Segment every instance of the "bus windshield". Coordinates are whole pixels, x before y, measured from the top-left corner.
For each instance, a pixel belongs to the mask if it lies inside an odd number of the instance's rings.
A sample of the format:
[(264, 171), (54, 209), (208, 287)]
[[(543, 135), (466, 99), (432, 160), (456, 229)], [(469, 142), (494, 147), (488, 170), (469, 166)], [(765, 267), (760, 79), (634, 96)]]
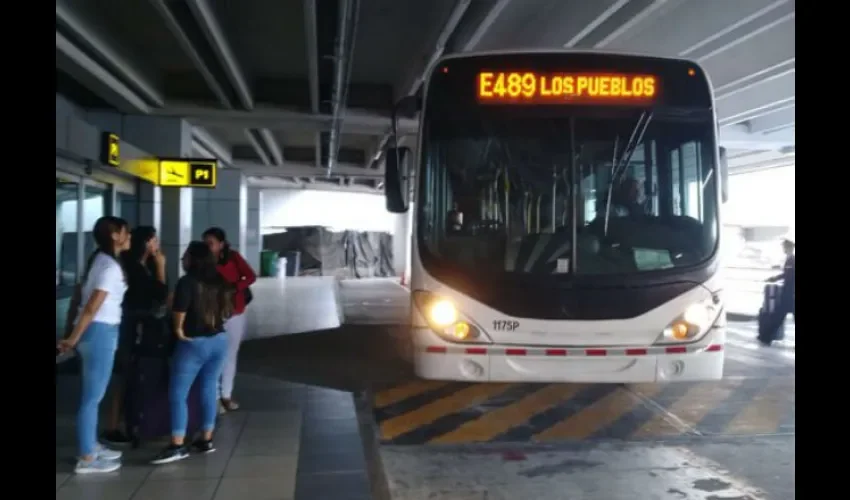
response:
[(532, 274), (566, 278), (585, 275), (637, 274), (694, 266), (713, 256), (718, 240), (718, 196), (713, 115), (709, 109), (675, 110), (660, 108), (580, 106), (559, 108), (555, 114), (543, 106), (480, 113), (434, 114), (424, 121), (418, 205), (418, 232), (420, 253), (425, 267), (447, 267), (464, 274)]

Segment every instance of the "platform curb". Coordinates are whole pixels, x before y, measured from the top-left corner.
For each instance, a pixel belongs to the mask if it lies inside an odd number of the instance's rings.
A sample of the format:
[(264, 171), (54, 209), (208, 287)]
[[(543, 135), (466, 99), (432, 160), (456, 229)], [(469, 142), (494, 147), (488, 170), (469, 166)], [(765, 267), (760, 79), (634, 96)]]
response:
[(373, 393), (370, 389), (362, 391), (353, 392), (354, 405), (364, 453), (373, 500), (393, 500), (381, 456), (378, 434), (372, 413)]

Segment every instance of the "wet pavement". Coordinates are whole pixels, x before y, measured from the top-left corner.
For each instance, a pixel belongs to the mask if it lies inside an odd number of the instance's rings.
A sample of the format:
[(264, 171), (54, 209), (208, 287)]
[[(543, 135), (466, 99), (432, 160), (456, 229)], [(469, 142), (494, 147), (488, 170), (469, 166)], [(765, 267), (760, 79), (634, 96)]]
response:
[[(319, 391), (307, 418), (308, 396), (302, 399), (300, 437), (312, 423), (311, 436), (324, 435), (329, 444), (300, 441), (300, 455), (295, 470), (290, 497), (285, 495), (282, 483), (258, 477), (244, 483), (244, 492), (261, 491), (256, 495), (245, 493), (239, 500), (313, 498), (344, 499), (339, 491), (351, 490), (351, 498), (363, 498), (367, 487), (372, 498), (459, 500), (484, 499), (705, 499), (794, 499), (795, 484), (795, 422), (794, 418), (795, 372), (793, 324), (784, 345), (766, 349), (756, 344), (752, 323), (732, 321), (726, 353), (726, 378), (719, 382), (694, 384), (591, 386), (575, 384), (503, 384), (466, 384), (462, 386), (416, 381), (409, 361), (411, 350), (402, 327), (387, 325), (406, 313), (403, 291), (394, 281), (376, 280), (374, 284), (342, 282), (337, 292), (346, 324), (342, 327), (289, 335), (259, 335), (242, 345), (239, 376), (251, 381), (246, 426), (255, 413), (281, 411), (273, 396), (277, 392)], [(398, 417), (394, 429), (408, 429), (404, 444), (387, 439), (386, 422)], [(311, 312), (327, 309), (317, 321), (332, 323), (327, 317), (334, 308), (312, 304)], [(280, 423), (278, 442), (297, 431)], [(359, 437), (333, 443), (331, 437), (358, 431)], [(62, 498), (146, 498), (142, 496), (66, 496)], [(227, 473), (223, 468), (215, 484), (226, 485)], [(283, 471), (265, 466), (257, 458), (258, 470)], [(172, 498), (160, 491), (157, 500)], [(331, 489), (319, 493), (317, 483)], [(57, 464), (57, 489), (61, 473)]]
[[(795, 486), (794, 359), (787, 348), (762, 348), (746, 335), (746, 325), (732, 325), (741, 331), (727, 349), (727, 379), (717, 382), (660, 386), (607, 386), (571, 387), (567, 384), (547, 384), (531, 388), (518, 385), (493, 389), (490, 384), (473, 384), (457, 390), (443, 388), (443, 399), (466, 390), (448, 405), (423, 411), (428, 399), (406, 404), (419, 415), (403, 424), (414, 431), (404, 444), (385, 442), (379, 415), (361, 412), (360, 420), (370, 420), (380, 454), (370, 456), (371, 466), (381, 468), (393, 499), (513, 499), (518, 498), (611, 500), (641, 498), (750, 499), (794, 499)], [(266, 340), (252, 357), (250, 371), (311, 384), (323, 384), (367, 397), (370, 389), (432, 383), (415, 381), (405, 357), (410, 353), (399, 328), (350, 326), (337, 331), (274, 340), (274, 348)], [(572, 394), (574, 399), (557, 407), (549, 402)], [(496, 391), (487, 402), (475, 398), (487, 390)], [(594, 467), (581, 466), (590, 460)]]

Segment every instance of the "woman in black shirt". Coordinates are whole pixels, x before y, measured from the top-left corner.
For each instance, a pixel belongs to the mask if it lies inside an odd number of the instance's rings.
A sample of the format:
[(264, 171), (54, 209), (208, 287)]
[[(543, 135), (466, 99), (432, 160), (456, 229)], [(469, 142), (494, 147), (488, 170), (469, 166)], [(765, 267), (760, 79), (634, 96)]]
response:
[(104, 440), (113, 444), (128, 444), (130, 440), (128, 434), (122, 431), (121, 418), (125, 385), (123, 379), (128, 368), (130, 352), (143, 335), (145, 341), (157, 342), (157, 338), (168, 334), (165, 316), (168, 291), (165, 268), (165, 258), (161, 251), (155, 228), (150, 226), (140, 226), (131, 231), (131, 248), (121, 255), (123, 267), (126, 273), (128, 287), (122, 305), (123, 313), (115, 364), (115, 376), (113, 380), (112, 405), (106, 431), (103, 436)]
[(197, 452), (208, 453), (214, 451), (212, 439), (217, 414), (218, 394), (218, 382), (227, 352), (227, 339), (224, 333), (224, 321), (232, 315), (234, 287), (225, 281), (217, 271), (215, 258), (207, 245), (203, 242), (195, 241), (190, 243), (181, 261), (187, 274), (177, 282), (172, 306), (174, 331), (178, 340), (173, 356), (169, 388), (169, 398), (171, 414), (171, 444), (153, 460), (152, 464), (164, 464), (187, 458), (189, 454), (185, 441), (188, 419), (187, 397), (196, 378), (200, 378), (200, 386), (202, 437), (191, 445)]

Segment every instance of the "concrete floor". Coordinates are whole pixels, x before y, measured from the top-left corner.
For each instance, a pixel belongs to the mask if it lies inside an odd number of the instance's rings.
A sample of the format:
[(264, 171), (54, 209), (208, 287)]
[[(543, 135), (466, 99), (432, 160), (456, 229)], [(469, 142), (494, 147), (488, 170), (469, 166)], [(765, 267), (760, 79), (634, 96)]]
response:
[[(393, 500), (439, 499), (444, 500), (482, 500), (537, 499), (580, 500), (659, 499), (752, 500), (764, 498), (794, 499), (793, 463), (789, 465), (786, 460), (773, 466), (753, 465), (745, 459), (775, 460), (777, 456), (793, 456), (793, 440), (767, 442), (760, 438), (741, 443), (712, 444), (711, 454), (724, 461), (709, 460), (705, 446), (682, 443), (619, 443), (565, 444), (546, 447), (523, 445), (510, 446), (483, 446), (437, 449), (392, 448), (382, 451), (382, 458), (387, 462)], [(771, 492), (757, 488), (757, 482), (769, 483)], [(749, 480), (753, 467), (759, 469), (757, 481)], [(732, 450), (752, 450), (738, 457)], [(790, 468), (790, 475), (777, 474)]]
[(78, 476), (72, 473), (76, 446), (74, 414), (78, 398), (78, 378), (71, 374), (60, 377), (57, 387), (56, 499), (68, 500), (367, 500), (372, 498), (364, 453), (351, 393), (242, 373), (237, 378), (235, 392), (242, 406), (240, 411), (219, 417), (215, 439), (217, 451), (209, 455), (193, 456), (183, 461), (161, 466), (152, 466), (147, 463), (165, 444), (164, 439), (147, 442), (138, 449), (124, 449), (123, 468), (111, 474)]
[[(498, 443), (381, 445), (380, 458), (391, 498), (451, 500), (534, 498), (539, 500), (700, 499), (766, 499), (789, 500), (795, 497), (795, 423), (794, 419), (795, 325), (789, 320), (785, 342), (766, 350), (755, 342), (755, 325), (751, 322), (731, 322), (725, 381), (690, 386), (671, 384), (666, 397), (647, 397), (647, 403), (622, 421), (621, 427), (637, 427), (633, 418), (643, 418), (651, 431), (634, 438), (609, 439), (602, 433), (577, 440), (547, 441), (544, 445), (530, 440)], [(390, 282), (367, 281), (340, 287), (345, 312), (353, 311), (359, 323), (381, 324), (404, 312), (404, 302), (393, 296), (401, 294)], [(510, 404), (516, 410), (519, 401), (493, 401), (473, 409), (478, 420)], [(406, 356), (401, 332), (389, 332), (386, 344), (398, 350), (398, 358)], [(401, 385), (408, 375), (397, 369), (400, 380), (372, 376), (371, 385)], [(455, 409), (442, 420), (469, 420), (473, 407)], [(433, 427), (442, 414), (431, 408), (421, 425)], [(620, 408), (613, 407), (594, 413), (603, 420)], [(684, 426), (687, 431), (676, 434), (668, 430)], [(381, 428), (376, 427), (376, 438), (381, 439)]]
[[(283, 283), (264, 280), (254, 287), (255, 299), (249, 319), (251, 339), (242, 345), (237, 393), (247, 403), (244, 413), (224, 416), (222, 426), (224, 453), (216, 454), (215, 474), (200, 488), (200, 482), (180, 482), (190, 471), (208, 468), (195, 458), (173, 465), (174, 479), (148, 486), (157, 480), (151, 468), (138, 462), (129, 482), (138, 481), (130, 497), (122, 490), (68, 477), (70, 414), (57, 412), (57, 498), (77, 499), (138, 500), (150, 494), (158, 500), (204, 498), (275, 499), (317, 499), (342, 500), (346, 498), (466, 500), (471, 499), (591, 499), (595, 500), (644, 499), (794, 499), (794, 413), (781, 434), (732, 436), (686, 433), (674, 436), (649, 435), (641, 439), (587, 439), (538, 442), (531, 441), (446, 445), (379, 446), (380, 428), (373, 423), (370, 393), (413, 380), (409, 347), (403, 328), (394, 326), (406, 313), (406, 291), (392, 280), (330, 283), (289, 278)], [(791, 344), (765, 350), (755, 345), (752, 323), (735, 323), (730, 329), (726, 374), (729, 379), (755, 383), (764, 380), (794, 381), (793, 327), (789, 329)], [(229, 465), (253, 445), (238, 438), (263, 432), (250, 424), (255, 415), (265, 421), (268, 443), (299, 442), (297, 460), (282, 468), (283, 447), (267, 446), (266, 457), (256, 459), (250, 477), (237, 478), (240, 465)], [(685, 410), (723, 413), (732, 403), (716, 398), (694, 399)], [(661, 421), (686, 421), (690, 417), (673, 407), (652, 409)], [(299, 429), (276, 412), (300, 410)], [(793, 408), (794, 386), (790, 381), (784, 402)], [(313, 438), (331, 439), (327, 445), (303, 441), (308, 433)], [(302, 397), (297, 409), (283, 400)], [(242, 481), (231, 497), (228, 488), (237, 479)], [(345, 433), (345, 445), (333, 444), (341, 432)], [(306, 433), (306, 421), (321, 423)], [(703, 387), (698, 390), (716, 396), (717, 391)], [(60, 429), (66, 440), (60, 446)], [(294, 477), (291, 485), (282, 480)]]

